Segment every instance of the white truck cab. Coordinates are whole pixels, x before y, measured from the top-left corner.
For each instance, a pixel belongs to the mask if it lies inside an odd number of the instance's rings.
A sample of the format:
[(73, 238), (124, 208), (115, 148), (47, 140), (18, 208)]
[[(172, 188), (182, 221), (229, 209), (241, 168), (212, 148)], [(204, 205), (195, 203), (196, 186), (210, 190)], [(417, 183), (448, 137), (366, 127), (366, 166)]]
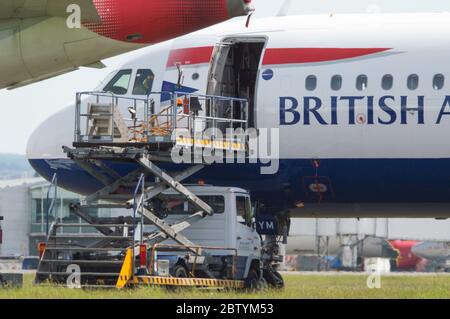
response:
[[(234, 279), (246, 279), (250, 276), (261, 276), (261, 238), (254, 226), (253, 210), (249, 193), (243, 189), (227, 187), (203, 186), (186, 186), (189, 190), (212, 207), (214, 211), (213, 216), (207, 216), (180, 233), (196, 245), (204, 247), (211, 247), (203, 250), (209, 255), (213, 261), (209, 261), (211, 272), (231, 266), (231, 261), (236, 255), (235, 264), (236, 270)], [(163, 192), (163, 197), (167, 197), (164, 203), (167, 216), (164, 220), (169, 224), (173, 224), (181, 219), (199, 211), (172, 191)], [(171, 257), (171, 269), (175, 269), (177, 265), (182, 264), (186, 271), (191, 271), (189, 265), (179, 254), (175, 255), (167, 252), (160, 252), (157, 257), (163, 259)], [(229, 256), (227, 265), (218, 265)], [(225, 276), (225, 272), (214, 276), (220, 278)], [(176, 244), (171, 241), (165, 241), (164, 244)], [(151, 227), (145, 227), (145, 231), (152, 231)], [(219, 263), (214, 265), (214, 259)]]

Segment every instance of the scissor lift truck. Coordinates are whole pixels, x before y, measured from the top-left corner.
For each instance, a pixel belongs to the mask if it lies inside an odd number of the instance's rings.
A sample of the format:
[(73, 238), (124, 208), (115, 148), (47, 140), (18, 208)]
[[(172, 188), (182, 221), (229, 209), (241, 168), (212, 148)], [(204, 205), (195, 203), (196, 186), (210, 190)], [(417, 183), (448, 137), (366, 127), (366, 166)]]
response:
[[(206, 186), (188, 186), (188, 190), (212, 207), (215, 212), (213, 216), (205, 217), (180, 233), (191, 241), (193, 245), (180, 245), (171, 240), (149, 246), (144, 244), (138, 258), (135, 273), (130, 272), (133, 267), (131, 257), (124, 263), (121, 274), (124, 278), (119, 278), (118, 287), (122, 287), (126, 285), (143, 284), (174, 286), (198, 286), (202, 287), (257, 288), (264, 287), (267, 281), (264, 277), (263, 266), (263, 242), (255, 227), (254, 212), (248, 192), (237, 188)], [(177, 193), (170, 191), (163, 193), (161, 205), (164, 211), (159, 213), (166, 215), (165, 222), (172, 225), (178, 225), (180, 219), (184, 220), (196, 212), (196, 208)], [(154, 233), (154, 226), (148, 226), (144, 228), (144, 233)], [(131, 248), (127, 254), (132, 255)]]
[[(207, 164), (202, 156), (204, 150), (218, 150), (240, 156), (247, 156), (248, 139), (244, 133), (248, 127), (248, 100), (224, 97), (164, 92), (151, 94), (145, 99), (119, 97), (112, 94), (100, 92), (77, 93), (76, 105), (75, 140), (72, 147), (64, 147), (64, 152), (80, 167), (105, 186), (87, 197), (83, 202), (73, 204), (70, 209), (85, 222), (81, 224), (64, 224), (58, 220), (49, 227), (47, 242), (40, 246), (41, 257), (35, 282), (53, 281), (65, 283), (68, 278), (76, 278), (72, 271), (79, 272), (81, 279), (78, 283), (84, 286), (112, 286), (123, 287), (131, 284), (144, 283), (159, 285), (203, 286), (208, 287), (259, 287), (265, 281), (274, 286), (282, 286), (282, 281), (275, 269), (278, 259), (278, 240), (286, 232), (285, 221), (267, 233), (263, 242), (252, 225), (249, 194), (243, 190), (212, 187), (189, 187), (181, 183), (199, 171)], [(116, 218), (91, 217), (89, 210), (94, 208), (126, 208), (131, 210), (131, 216)], [(69, 227), (86, 227), (95, 229), (98, 234), (77, 238), (63, 231)], [(177, 154), (190, 153), (195, 164), (180, 166), (174, 165), (173, 153)], [(114, 168), (117, 163), (133, 164), (134, 170), (120, 174)], [(157, 111), (155, 100), (166, 100), (170, 97), (167, 105), (161, 105)], [(163, 170), (160, 164), (168, 164), (173, 170)], [(89, 237), (90, 244), (81, 243)], [(131, 118), (126, 118), (121, 114), (128, 114)], [(227, 128), (234, 133), (224, 132)]]

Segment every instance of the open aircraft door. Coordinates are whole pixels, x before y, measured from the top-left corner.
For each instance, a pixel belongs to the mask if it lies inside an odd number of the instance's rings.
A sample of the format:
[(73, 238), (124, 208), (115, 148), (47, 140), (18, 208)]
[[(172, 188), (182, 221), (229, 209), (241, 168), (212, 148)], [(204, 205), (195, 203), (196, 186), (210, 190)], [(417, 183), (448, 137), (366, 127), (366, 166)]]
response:
[[(267, 39), (262, 37), (238, 37), (234, 38), (226, 38), (215, 46), (212, 57), (208, 78), (207, 95), (230, 96), (249, 100), (249, 126), (253, 128), (256, 124), (256, 89), (262, 56)], [(234, 110), (234, 114), (240, 114), (239, 110)]]

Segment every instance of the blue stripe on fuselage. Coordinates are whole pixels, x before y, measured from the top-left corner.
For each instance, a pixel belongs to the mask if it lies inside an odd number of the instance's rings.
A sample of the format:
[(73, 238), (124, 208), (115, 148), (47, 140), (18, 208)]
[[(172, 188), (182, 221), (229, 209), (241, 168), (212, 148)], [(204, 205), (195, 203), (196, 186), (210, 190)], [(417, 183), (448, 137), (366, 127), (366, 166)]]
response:
[[(210, 185), (240, 187), (251, 191), (253, 197), (268, 204), (299, 201), (310, 202), (336, 202), (340, 203), (389, 202), (449, 202), (450, 186), (450, 159), (335, 159), (321, 160), (318, 168), (314, 168), (314, 163), (308, 159), (299, 159), (295, 160), (281, 160), (279, 172), (275, 175), (260, 175), (260, 164), (219, 164), (208, 166), (185, 182), (190, 183), (196, 183), (200, 178)], [(103, 185), (69, 159), (49, 160), (35, 159), (29, 161), (35, 170), (45, 178), (50, 181), (52, 176), (57, 171), (59, 185), (66, 189), (82, 194), (90, 194), (101, 188)], [(123, 176), (137, 168), (137, 164), (129, 163), (107, 162), (107, 165)], [(185, 166), (169, 164), (159, 164), (163, 168), (171, 171), (183, 169)], [(318, 183), (323, 193), (316, 192)]]

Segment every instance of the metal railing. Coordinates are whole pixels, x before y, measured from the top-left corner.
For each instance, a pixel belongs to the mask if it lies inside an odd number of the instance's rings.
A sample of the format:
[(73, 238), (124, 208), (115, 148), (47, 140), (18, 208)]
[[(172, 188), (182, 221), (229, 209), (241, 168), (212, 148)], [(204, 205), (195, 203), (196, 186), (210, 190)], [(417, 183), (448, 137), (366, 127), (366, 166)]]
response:
[[(115, 144), (146, 144), (168, 142), (176, 144), (179, 131), (184, 132), (184, 136), (192, 137), (193, 146), (197, 138), (205, 140), (233, 143), (246, 141), (242, 136), (248, 128), (249, 118), (249, 107), (247, 99), (228, 97), (193, 94), (181, 92), (152, 92), (145, 98), (124, 97), (102, 92), (80, 92), (76, 97), (75, 142), (80, 143)], [(104, 129), (100, 134), (96, 124), (101, 121)], [(94, 106), (98, 106), (102, 113), (96, 113)], [(165, 100), (169, 97), (169, 102), (162, 102), (162, 94)], [(241, 133), (235, 134), (237, 128)]]
[[(120, 96), (105, 92), (81, 92), (76, 94), (75, 137), (74, 141), (81, 143), (84, 142), (114, 142), (115, 138), (114, 133), (115, 120), (121, 120), (125, 122), (128, 129), (128, 133), (132, 133), (133, 127), (143, 126), (149, 118), (150, 114), (154, 112), (155, 102), (152, 96), (163, 94), (158, 92), (149, 94), (148, 98), (139, 98)], [(101, 116), (109, 120), (109, 130), (108, 134), (101, 135), (97, 136), (89, 131), (93, 125), (88, 122), (96, 116)], [(109, 109), (109, 113), (97, 114), (90, 112), (89, 108), (94, 104), (99, 105)], [(122, 115), (117, 119), (114, 118), (116, 109), (120, 115), (126, 110), (129, 114), (129, 118)], [(133, 136), (127, 135), (126, 139), (131, 140)], [(83, 126), (82, 119), (87, 119)]]
[[(174, 97), (179, 105), (182, 104), (182, 113), (178, 112), (174, 126), (174, 129), (180, 132), (188, 133), (188, 137), (192, 139), (193, 146), (203, 146), (203, 144), (199, 144), (198, 141), (209, 141), (224, 142), (231, 147), (235, 143), (245, 144), (245, 133), (248, 128), (249, 118), (248, 101), (244, 99), (228, 97), (180, 93), (175, 92)], [(212, 143), (206, 145), (217, 145)]]

